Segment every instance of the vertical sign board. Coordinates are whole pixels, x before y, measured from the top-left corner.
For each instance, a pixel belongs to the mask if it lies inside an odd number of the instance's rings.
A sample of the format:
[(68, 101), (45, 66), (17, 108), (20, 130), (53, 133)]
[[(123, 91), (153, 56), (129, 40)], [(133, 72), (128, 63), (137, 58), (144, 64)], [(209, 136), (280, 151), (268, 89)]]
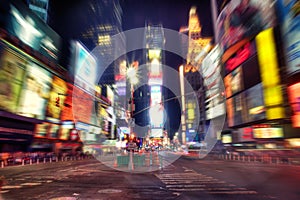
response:
[(296, 83), (288, 87), (288, 95), (290, 104), (292, 108), (293, 114), (291, 117), (292, 121), (293, 127), (300, 127), (300, 83)]
[(283, 104), (283, 100), (280, 82), (279, 70), (277, 58), (276, 47), (276, 43), (274, 39), (274, 33), (273, 28), (269, 28), (259, 33), (255, 38), (257, 46), (258, 59), (261, 73), (262, 85), (263, 85), (264, 97), (266, 109), (266, 115), (268, 120), (284, 118), (285, 116), (284, 109), (282, 105)]

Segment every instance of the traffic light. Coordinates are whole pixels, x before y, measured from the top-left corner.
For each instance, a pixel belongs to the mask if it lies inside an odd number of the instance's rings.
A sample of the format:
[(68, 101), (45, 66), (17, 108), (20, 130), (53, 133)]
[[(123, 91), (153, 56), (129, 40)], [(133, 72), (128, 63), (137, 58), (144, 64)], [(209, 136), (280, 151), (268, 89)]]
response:
[(56, 99), (56, 107), (60, 107), (60, 98), (58, 96)]

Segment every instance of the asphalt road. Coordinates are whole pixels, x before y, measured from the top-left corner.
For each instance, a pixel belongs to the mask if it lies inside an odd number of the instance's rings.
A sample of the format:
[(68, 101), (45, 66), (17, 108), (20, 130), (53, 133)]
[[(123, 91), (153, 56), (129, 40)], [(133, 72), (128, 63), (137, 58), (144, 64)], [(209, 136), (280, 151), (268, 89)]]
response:
[(300, 167), (296, 166), (263, 164), (242, 162), (206, 159), (202, 160), (182, 156), (173, 163), (162, 169), (156, 171), (143, 173), (131, 173), (112, 169), (94, 159), (61, 162), (45, 163), (30, 165), (10, 167), (0, 169), (0, 176), (4, 176), (4, 184), (0, 193), (0, 199), (7, 200), (72, 200), (78, 199), (82, 200), (135, 199), (234, 199), (300, 199), (299, 185), (300, 173)]

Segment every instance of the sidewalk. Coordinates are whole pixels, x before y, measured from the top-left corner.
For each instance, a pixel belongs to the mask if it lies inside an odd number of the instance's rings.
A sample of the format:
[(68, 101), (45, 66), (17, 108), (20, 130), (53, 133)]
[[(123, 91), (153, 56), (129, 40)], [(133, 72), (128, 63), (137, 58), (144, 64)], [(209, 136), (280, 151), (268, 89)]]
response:
[[(203, 159), (218, 160), (224, 160), (237, 162), (256, 163), (270, 164), (281, 165), (296, 165), (300, 166), (300, 157), (282, 157), (270, 156), (264, 155), (260, 156), (242, 155), (244, 156), (239, 155), (227, 154), (228, 155), (220, 154), (209, 154)], [(185, 156), (193, 159), (200, 159), (198, 154), (192, 153), (188, 153), (190, 154), (186, 154)]]
[(86, 155), (84, 156), (66, 156), (58, 158), (59, 157), (53, 157), (45, 158), (47, 157), (42, 158), (32, 159), (26, 160), (28, 159), (21, 159), (20, 162), (8, 165), (3, 161), (0, 162), (0, 168), (6, 168), (10, 167), (23, 166), (46, 163), (58, 162), (73, 161), (79, 160), (88, 159), (92, 158), (93, 156)]

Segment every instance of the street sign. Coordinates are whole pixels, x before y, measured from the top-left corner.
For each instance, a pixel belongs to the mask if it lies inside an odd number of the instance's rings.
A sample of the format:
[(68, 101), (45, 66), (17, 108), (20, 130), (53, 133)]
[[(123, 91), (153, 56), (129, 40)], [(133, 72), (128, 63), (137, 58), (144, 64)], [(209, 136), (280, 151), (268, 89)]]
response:
[(136, 143), (132, 142), (129, 142), (128, 145), (128, 150), (134, 150), (136, 146)]
[(135, 125), (135, 119), (133, 118), (129, 118), (128, 123), (130, 127), (134, 127)]

